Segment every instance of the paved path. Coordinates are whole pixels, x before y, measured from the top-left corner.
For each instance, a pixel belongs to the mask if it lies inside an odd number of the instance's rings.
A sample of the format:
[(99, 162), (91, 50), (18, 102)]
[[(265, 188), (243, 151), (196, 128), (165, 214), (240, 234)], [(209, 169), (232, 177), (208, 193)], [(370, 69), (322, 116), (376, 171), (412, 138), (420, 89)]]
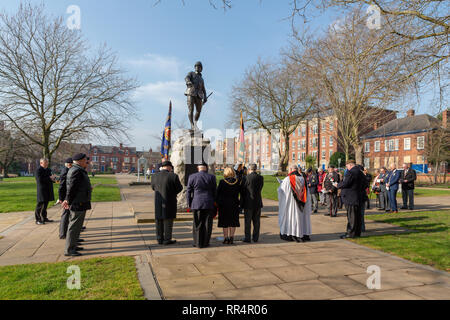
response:
[[(343, 240), (337, 240), (347, 224), (343, 210), (340, 217), (334, 218), (323, 216), (324, 209), (312, 216), (313, 241), (308, 243), (289, 243), (279, 240), (277, 221), (277, 203), (266, 199), (259, 244), (246, 244), (238, 240), (234, 246), (225, 246), (216, 238), (222, 235), (215, 223), (210, 247), (205, 249), (192, 248), (192, 226), (190, 222), (175, 222), (174, 237), (178, 242), (172, 246), (161, 246), (156, 243), (154, 224), (136, 224), (131, 209), (143, 209), (154, 204), (149, 186), (130, 187), (126, 184), (134, 177), (117, 175), (124, 202), (95, 203), (86, 218), (86, 230), (81, 236), (86, 240), (82, 257), (68, 258), (63, 256), (64, 241), (58, 239), (58, 226), (60, 211), (58, 207), (51, 208), (48, 215), (57, 222), (40, 226), (35, 225), (32, 216), (14, 224), (14, 214), (0, 214), (0, 224), (4, 229), (0, 233), (4, 238), (0, 240), (0, 265), (77, 260), (100, 256), (128, 255), (136, 257), (139, 276), (147, 298), (182, 299), (428, 299), (450, 299), (450, 278), (448, 274)], [(369, 276), (366, 271), (368, 265), (378, 265), (381, 269), (381, 290), (367, 290), (366, 281)], [(416, 198), (417, 207), (450, 208), (450, 200), (446, 197)], [(367, 222), (367, 234), (376, 234), (406, 232), (402, 228), (381, 223)], [(237, 231), (237, 240), (243, 236), (243, 219)], [(7, 220), (13, 221), (8, 225)]]

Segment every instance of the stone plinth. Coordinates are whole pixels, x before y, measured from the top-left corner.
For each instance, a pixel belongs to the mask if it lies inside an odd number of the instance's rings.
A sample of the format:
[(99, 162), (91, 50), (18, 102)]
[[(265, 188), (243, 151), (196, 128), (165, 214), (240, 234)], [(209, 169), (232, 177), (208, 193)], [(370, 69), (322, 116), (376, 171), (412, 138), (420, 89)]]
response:
[(194, 132), (190, 130), (185, 130), (181, 136), (172, 144), (172, 151), (170, 159), (174, 167), (174, 172), (178, 175), (183, 186), (183, 191), (178, 196), (178, 212), (184, 212), (187, 210), (186, 189), (188, 179), (190, 175), (197, 172), (197, 165), (205, 162), (209, 164), (209, 172), (214, 175), (215, 169), (211, 155), (210, 139), (204, 139), (201, 131)]

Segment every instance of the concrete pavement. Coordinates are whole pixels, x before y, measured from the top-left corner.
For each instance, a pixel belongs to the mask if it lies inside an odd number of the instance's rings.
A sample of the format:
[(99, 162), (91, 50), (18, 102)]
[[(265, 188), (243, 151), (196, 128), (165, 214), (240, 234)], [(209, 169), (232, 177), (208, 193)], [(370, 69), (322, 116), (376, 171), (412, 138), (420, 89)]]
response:
[[(130, 187), (127, 183), (135, 177), (117, 175), (123, 202), (95, 203), (85, 219), (86, 229), (81, 236), (86, 240), (82, 257), (68, 258), (63, 255), (64, 241), (58, 238), (59, 207), (49, 209), (49, 217), (56, 222), (37, 227), (30, 218), (9, 225), (5, 222), (0, 235), (5, 237), (0, 240), (0, 265), (77, 260), (100, 256), (128, 255), (136, 257), (140, 281), (148, 298), (179, 299), (399, 299), (450, 299), (450, 276), (446, 273), (355, 244), (337, 237), (345, 231), (346, 221), (344, 211), (340, 211), (341, 216), (336, 218), (323, 216), (324, 209), (312, 216), (313, 241), (306, 243), (288, 243), (279, 239), (279, 231), (277, 221), (277, 202), (265, 200), (264, 217), (262, 221), (260, 244), (248, 244), (238, 241), (232, 246), (222, 244), (217, 238), (222, 235), (215, 221), (210, 248), (203, 249), (192, 248), (192, 223), (185, 221), (175, 222), (174, 237), (178, 242), (172, 246), (159, 246), (156, 241), (154, 224), (136, 224), (132, 210), (147, 210), (153, 206), (151, 189), (147, 186)], [(366, 221), (367, 234), (377, 234), (406, 232), (402, 228), (386, 224)], [(381, 269), (381, 290), (367, 289), (368, 265), (378, 265)], [(416, 198), (417, 206), (450, 208), (450, 200), (432, 198)], [(237, 241), (243, 237), (243, 218), (236, 234)], [(10, 218), (7, 214), (0, 214), (0, 224)]]

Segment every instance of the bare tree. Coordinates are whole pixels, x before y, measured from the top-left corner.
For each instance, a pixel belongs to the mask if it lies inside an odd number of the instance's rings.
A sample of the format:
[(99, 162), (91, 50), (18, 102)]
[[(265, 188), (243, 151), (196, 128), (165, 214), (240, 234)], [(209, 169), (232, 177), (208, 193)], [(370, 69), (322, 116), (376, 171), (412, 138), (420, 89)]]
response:
[(265, 129), (270, 136), (276, 131), (280, 132), (283, 141), (284, 149), (280, 143), (279, 154), (279, 171), (285, 171), (288, 165), (289, 160), (290, 136), (314, 106), (314, 99), (302, 86), (302, 74), (297, 71), (294, 65), (289, 64), (286, 60), (278, 63), (264, 62), (259, 60), (256, 64), (247, 70), (242, 81), (233, 87), (232, 94), (232, 109), (231, 122), (235, 125), (239, 123), (240, 112), (242, 109), (244, 121), (248, 123), (247, 127), (260, 128)]
[(362, 143), (360, 137), (365, 133), (373, 129), (374, 124), (379, 125), (393, 118), (393, 114), (386, 109), (394, 107), (394, 103), (399, 102), (411, 88), (412, 78), (406, 78), (412, 68), (420, 68), (425, 61), (420, 59), (406, 61), (404, 57), (405, 52), (401, 49), (386, 51), (382, 49), (392, 45), (397, 40), (391, 35), (375, 30), (368, 29), (365, 24), (365, 17), (360, 11), (355, 10), (339, 23), (331, 26), (325, 36), (317, 39), (295, 38), (291, 47), (286, 51), (286, 55), (293, 61), (301, 66), (308, 78), (308, 88), (319, 96), (321, 104), (332, 110), (338, 121), (338, 136), (347, 158), (354, 149), (356, 162), (362, 163)]
[(29, 154), (32, 149), (33, 145), (29, 143), (19, 131), (14, 128), (8, 128), (8, 125), (6, 128), (0, 129), (0, 163), (1, 173), (3, 177), (8, 177), (8, 173), (11, 166), (14, 162), (23, 157)]
[[(45, 14), (43, 6), (21, 5), (15, 15), (0, 14), (0, 114), (9, 121), (31, 142), (41, 147), (43, 156), (50, 159), (62, 142), (77, 136), (87, 137), (93, 135), (118, 139), (125, 136), (130, 121), (136, 114), (129, 95), (137, 86), (135, 80), (126, 78), (123, 71), (117, 67), (117, 57), (104, 46), (99, 49), (97, 53), (91, 52), (79, 31), (67, 29), (62, 17), (50, 17)], [(34, 135), (35, 128), (39, 131), (39, 136)]]
[[(425, 149), (425, 153), (427, 158), (428, 163), (432, 164), (434, 170), (433, 175), (435, 184), (438, 183), (438, 177), (443, 168), (444, 174), (444, 181), (446, 176), (447, 166), (450, 160), (450, 130), (447, 126), (447, 124), (442, 124), (444, 125), (440, 126), (435, 130), (430, 131), (427, 137), (427, 141)], [(442, 121), (442, 113), (438, 116)], [(448, 113), (450, 111), (448, 109), (443, 111)]]

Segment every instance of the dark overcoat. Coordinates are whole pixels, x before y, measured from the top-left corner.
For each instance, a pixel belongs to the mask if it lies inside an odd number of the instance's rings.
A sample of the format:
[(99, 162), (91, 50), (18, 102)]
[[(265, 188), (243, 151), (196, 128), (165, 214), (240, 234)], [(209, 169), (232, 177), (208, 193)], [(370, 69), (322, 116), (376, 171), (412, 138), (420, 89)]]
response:
[[(415, 188), (414, 183), (417, 177), (416, 172), (414, 169), (408, 168), (408, 169), (405, 175), (405, 170), (403, 170), (401, 174), (402, 188), (404, 190), (412, 190)], [(404, 180), (408, 180), (407, 181), (405, 184)]]
[(155, 205), (155, 219), (175, 219), (177, 211), (177, 195), (184, 189), (177, 174), (170, 172), (166, 170), (162, 170), (157, 173), (153, 175), (151, 180), (152, 188), (155, 192), (155, 197), (154, 201)]
[(50, 178), (52, 174), (51, 170), (48, 168), (46, 169), (41, 166), (37, 170), (35, 175), (37, 186), (37, 202), (49, 202), (55, 200), (54, 196), (53, 185), (54, 181)]
[(367, 181), (363, 173), (358, 166), (354, 166), (344, 177), (343, 181), (338, 184), (338, 189), (342, 189), (341, 193), (341, 197), (344, 204), (349, 205), (361, 205), (365, 199), (366, 195), (365, 186), (366, 188)]
[(61, 202), (65, 200), (67, 188), (66, 182), (67, 178), (67, 174), (69, 170), (69, 168), (65, 167), (64, 168), (61, 173), (59, 182), (60, 182), (58, 191), (59, 199)]
[(263, 207), (263, 203), (261, 194), (264, 184), (264, 179), (261, 175), (256, 173), (257, 172), (253, 172), (248, 175), (243, 177), (242, 188), (241, 207), (245, 209), (259, 209)]

